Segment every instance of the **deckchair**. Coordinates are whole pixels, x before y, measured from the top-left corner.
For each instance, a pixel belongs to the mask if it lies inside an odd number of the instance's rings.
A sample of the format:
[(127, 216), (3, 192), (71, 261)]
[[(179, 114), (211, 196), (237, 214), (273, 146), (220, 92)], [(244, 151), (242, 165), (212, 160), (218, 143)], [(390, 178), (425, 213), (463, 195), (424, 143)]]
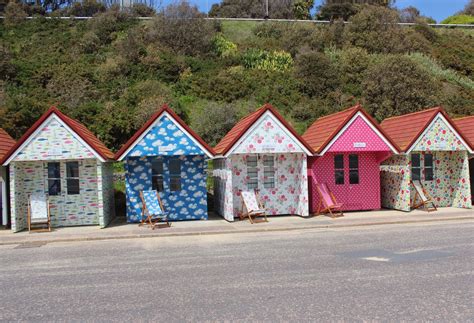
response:
[[(420, 180), (413, 180), (415, 181), (411, 181), (411, 182), (415, 189), (415, 196), (412, 207), (414, 209), (422, 208), (429, 212), (433, 211), (437, 211), (437, 208), (433, 200), (422, 184)], [(417, 202), (419, 198), (420, 202)]]
[[(34, 231), (51, 231), (50, 210), (49, 200), (45, 193), (34, 193), (29, 196), (28, 201), (28, 209), (27, 214), (28, 228), (29, 232)], [(40, 228), (36, 227), (40, 226)]]
[(319, 203), (316, 216), (322, 213), (328, 213), (331, 218), (342, 217), (344, 216), (342, 211), (343, 203), (337, 203), (336, 199), (333, 193), (331, 192), (326, 183), (316, 183), (316, 187), (320, 197)]
[(170, 227), (171, 225), (168, 220), (168, 216), (164, 210), (163, 204), (160, 197), (158, 192), (155, 190), (149, 190), (145, 191), (140, 191), (140, 196), (142, 203), (142, 215), (141, 222), (138, 226), (147, 225), (153, 229), (160, 226), (159, 222), (164, 222), (166, 227)]
[[(268, 222), (266, 214), (267, 213), (263, 204), (260, 199), (258, 190), (251, 191), (241, 191), (242, 205), (242, 211), (239, 216), (241, 220), (248, 218), (250, 223), (254, 224), (255, 223)], [(260, 216), (265, 218), (261, 220), (255, 219)]]

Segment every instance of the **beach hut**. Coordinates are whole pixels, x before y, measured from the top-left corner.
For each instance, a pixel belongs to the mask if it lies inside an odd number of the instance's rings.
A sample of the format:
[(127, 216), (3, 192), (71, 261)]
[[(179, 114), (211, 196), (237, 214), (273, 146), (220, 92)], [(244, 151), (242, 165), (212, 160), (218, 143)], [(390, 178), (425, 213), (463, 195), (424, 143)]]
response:
[(11, 225), (14, 232), (21, 231), (27, 227), (28, 202), (31, 195), (35, 193), (46, 194), (49, 198), (51, 218), (51, 226), (56, 227), (84, 225), (99, 225), (104, 228), (110, 221), (114, 214), (113, 170), (112, 165), (113, 155), (84, 125), (62, 113), (53, 106), (36, 121), (4, 157), (2, 162), (3, 166), (9, 166), (10, 184)]
[(342, 204), (342, 211), (381, 209), (380, 190), (380, 163), (393, 154), (398, 153), (397, 147), (385, 133), (378, 124), (359, 104), (358, 105), (343, 111), (319, 118), (308, 128), (303, 137), (313, 149), (315, 153), (314, 157), (309, 157), (308, 161), (310, 192), (310, 213), (316, 213), (320, 201), (320, 193), (317, 186), (324, 183), (334, 195), (337, 202)]
[(215, 208), (219, 214), (229, 221), (241, 215), (242, 209), (241, 191), (257, 189), (269, 215), (293, 215), (308, 216), (307, 157), (313, 153), (310, 147), (271, 105), (267, 104), (239, 121), (224, 137), (215, 147), (216, 158), (213, 162), (214, 192)]
[(142, 214), (142, 206), (140, 198), (140, 191), (149, 190), (158, 190), (169, 220), (204, 220), (208, 218), (206, 180), (207, 182), (207, 160), (213, 157), (213, 150), (191, 129), (184, 122), (175, 112), (165, 105), (146, 122), (115, 155), (117, 160), (125, 162), (126, 210), (128, 222), (140, 222)]
[(420, 183), (427, 193), (438, 207), (450, 207), (471, 208), (471, 197), (468, 155), (472, 150), (466, 139), (444, 110), (440, 106), (422, 111), (386, 119), (381, 124), (382, 129), (386, 132), (399, 147), (401, 153), (388, 159), (382, 163), (381, 170), (382, 206), (387, 208), (410, 211), (413, 204), (417, 189), (412, 182)]
[[(0, 166), (0, 226), (5, 226), (9, 225), (9, 202), (8, 198), (9, 194), (9, 184), (8, 167)], [(15, 144), (15, 140), (4, 130), (0, 128), (0, 160), (3, 159), (6, 154)]]
[[(474, 116), (468, 116), (470, 117), (459, 118), (454, 120), (455, 124), (460, 130), (463, 134), (473, 150), (474, 150)], [(471, 191), (471, 198), (474, 205), (474, 155), (470, 155), (469, 164), (470, 181)]]

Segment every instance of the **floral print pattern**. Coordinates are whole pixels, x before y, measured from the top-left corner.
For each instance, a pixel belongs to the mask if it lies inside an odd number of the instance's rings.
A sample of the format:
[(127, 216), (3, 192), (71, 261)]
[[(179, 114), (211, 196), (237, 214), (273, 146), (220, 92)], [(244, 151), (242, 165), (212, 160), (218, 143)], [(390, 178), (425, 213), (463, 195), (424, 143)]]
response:
[(415, 151), (453, 151), (466, 150), (466, 148), (463, 144), (458, 135), (451, 130), (441, 117), (440, 113), (434, 120), (434, 121), (429, 127), (426, 132), (415, 145), (412, 150)]

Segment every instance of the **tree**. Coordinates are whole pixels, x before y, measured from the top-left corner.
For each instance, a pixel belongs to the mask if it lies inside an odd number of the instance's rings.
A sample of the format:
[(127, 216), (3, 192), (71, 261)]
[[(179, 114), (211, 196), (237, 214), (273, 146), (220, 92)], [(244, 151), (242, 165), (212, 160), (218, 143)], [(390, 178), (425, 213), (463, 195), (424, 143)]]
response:
[(319, 7), (318, 18), (320, 20), (327, 20), (334, 21), (332, 20), (342, 19), (346, 21), (358, 12), (357, 8), (351, 3), (341, 3), (327, 4), (327, 3)]
[(238, 111), (234, 104), (226, 103), (209, 102), (200, 112), (196, 114), (192, 124), (194, 129), (202, 138), (206, 142), (212, 146), (216, 145), (235, 124), (238, 121), (236, 112)]
[(345, 30), (344, 39), (352, 46), (364, 48), (371, 53), (389, 53), (396, 52), (402, 42), (402, 33), (401, 28), (398, 24), (399, 18), (397, 11), (378, 6), (367, 6), (362, 10), (350, 19), (350, 23)]
[(5, 8), (5, 14), (4, 12), (5, 20), (5, 24), (8, 26), (14, 26), (23, 22), (28, 15), (26, 11), (24, 9), (21, 3), (19, 3), (15, 1), (10, 1)]
[(95, 0), (85, 0), (81, 2), (75, 2), (72, 6), (67, 9), (66, 14), (71, 16), (82, 17), (91, 17), (98, 13), (100, 13), (106, 11), (106, 8), (104, 4)]
[(363, 91), (364, 105), (378, 120), (382, 120), (388, 117), (404, 114), (420, 110), (434, 105), (436, 102), (435, 94), (439, 88), (437, 84), (431, 77), (431, 76), (410, 59), (404, 56), (393, 55), (385, 58), (377, 64), (372, 65), (368, 70), (365, 79), (362, 84)]
[(314, 0), (296, 0), (293, 6), (293, 12), (295, 19), (306, 20), (307, 20), (311, 19), (311, 15), (310, 12), (314, 5)]
[(461, 11), (461, 15), (462, 14), (474, 16), (474, 0), (470, 0), (466, 5), (463, 11)]
[(204, 20), (202, 15), (196, 6), (191, 6), (187, 1), (183, 1), (175, 5), (173, 4), (168, 6), (154, 18), (152, 25), (148, 32), (147, 37), (150, 42), (157, 43), (177, 53), (187, 55), (194, 55), (207, 54), (212, 50), (215, 31), (211, 22)]

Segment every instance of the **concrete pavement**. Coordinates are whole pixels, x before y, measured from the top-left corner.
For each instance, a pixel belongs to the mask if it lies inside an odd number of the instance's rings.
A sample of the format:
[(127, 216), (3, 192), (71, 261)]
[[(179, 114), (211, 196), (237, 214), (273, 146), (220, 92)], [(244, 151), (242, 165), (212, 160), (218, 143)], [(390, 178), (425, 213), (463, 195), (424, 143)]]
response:
[(230, 223), (218, 216), (214, 215), (207, 221), (187, 221), (173, 222), (171, 227), (152, 230), (146, 227), (140, 227), (136, 224), (127, 224), (123, 218), (116, 218), (105, 230), (95, 226), (56, 228), (51, 232), (31, 233), (26, 232), (14, 233), (4, 230), (0, 231), (0, 245), (35, 243), (98, 240), (144, 238), (151, 237), (162, 237), (192, 235), (229, 234), (259, 232), (302, 230), (389, 224), (396, 224), (441, 221), (454, 221), (458, 220), (469, 221), (474, 221), (474, 209), (441, 208), (436, 212), (428, 213), (417, 209), (409, 213), (392, 210), (383, 210), (367, 212), (347, 212), (344, 217), (334, 219), (324, 216), (305, 218), (294, 216), (277, 216), (269, 217), (269, 223), (251, 224), (247, 221), (238, 221)]
[(0, 270), (0, 321), (147, 321), (170, 322), (197, 321), (324, 321), (453, 321), (468, 322), (474, 320), (473, 223), (468, 220), (383, 226), (353, 227), (274, 232), (172, 237), (101, 241), (73, 242), (23, 246), (0, 246), (1, 263)]

